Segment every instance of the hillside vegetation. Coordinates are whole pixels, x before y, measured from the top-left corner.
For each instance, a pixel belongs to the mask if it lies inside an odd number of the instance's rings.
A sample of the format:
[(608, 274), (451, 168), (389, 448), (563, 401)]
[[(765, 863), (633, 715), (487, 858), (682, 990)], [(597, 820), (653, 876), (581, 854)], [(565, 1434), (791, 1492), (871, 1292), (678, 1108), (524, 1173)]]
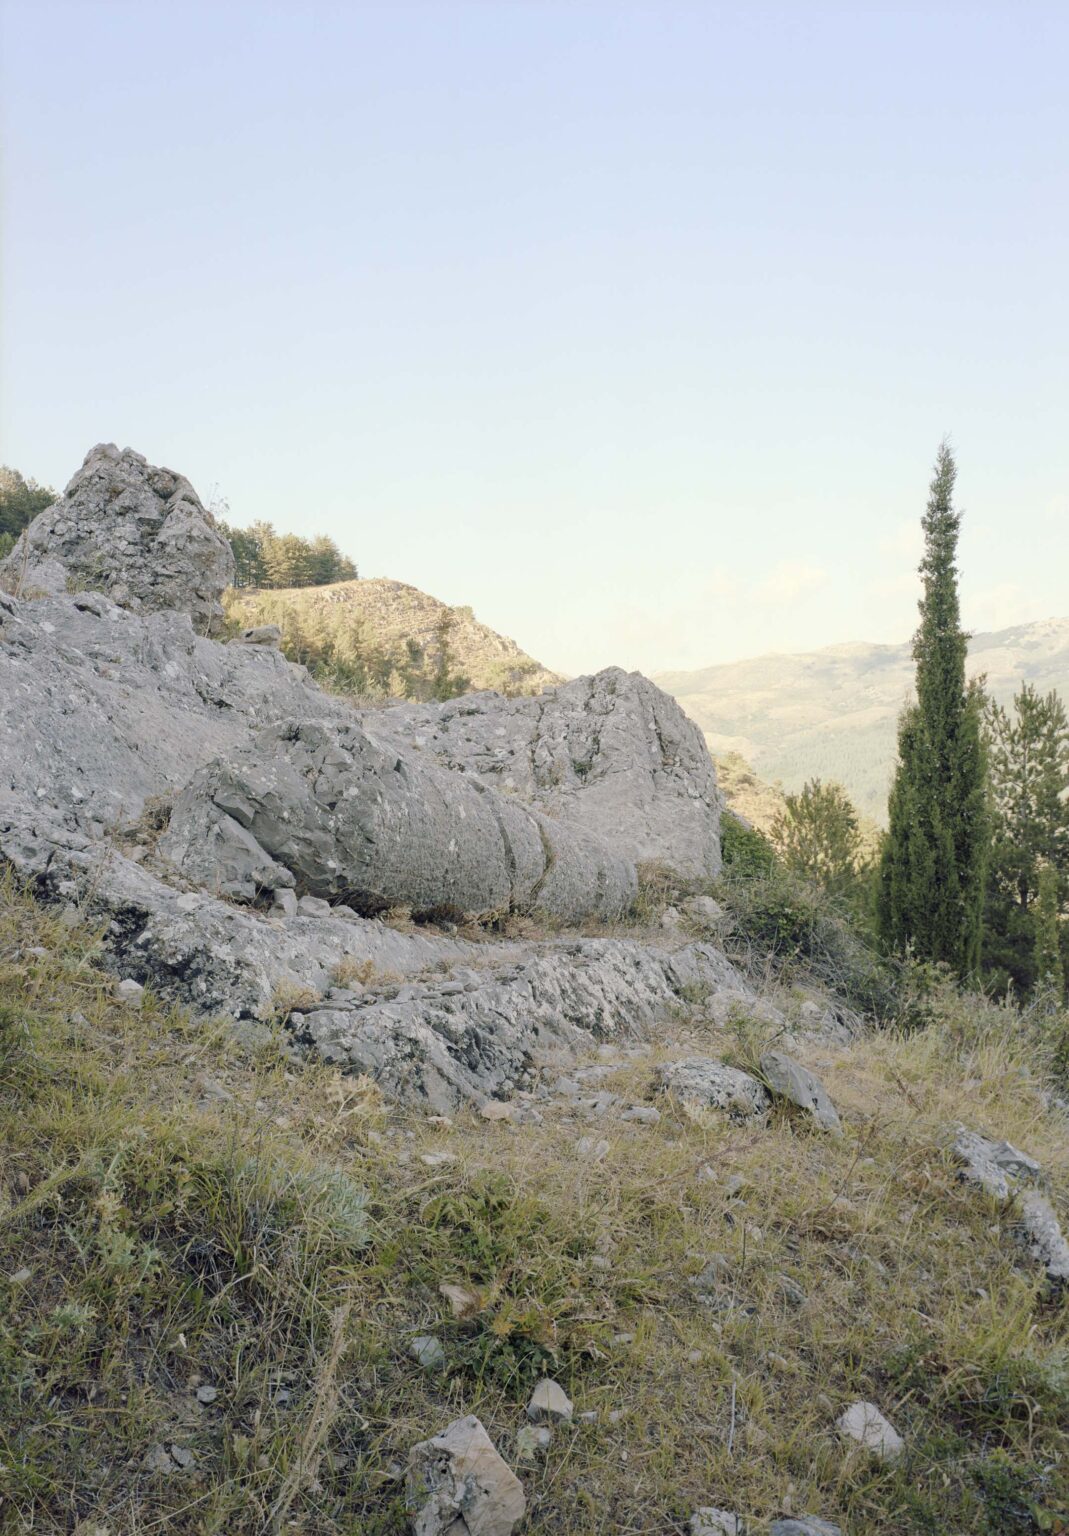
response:
[(477, 621), (470, 607), (451, 607), (409, 585), (382, 577), (294, 589), (233, 591), (226, 599), (228, 619), (237, 628), (276, 623), (282, 630), (283, 651), (292, 660), (308, 665), (318, 680), (335, 689), (366, 698), (447, 698), (472, 689), (491, 689), (510, 694), (534, 694), (563, 680), (523, 652), (514, 642)]
[[(96, 934), (38, 906), (8, 879), (0, 887), (0, 1525), (37, 1532), (337, 1533), (396, 1536), (409, 1529), (402, 1473), (409, 1447), (462, 1414), (477, 1413), (526, 1487), (529, 1531), (684, 1533), (697, 1505), (743, 1510), (757, 1533), (774, 1514), (808, 1511), (881, 1536), (1062, 1533), (1069, 1492), (1069, 1313), (1013, 1241), (1011, 1212), (959, 1182), (944, 1143), (957, 1119), (1022, 1145), (1045, 1164), (1060, 1202), (1069, 1197), (1065, 1115), (1044, 1092), (1053, 1061), (1034, 1020), (947, 992), (931, 999), (925, 1027), (806, 1050), (844, 1118), (845, 1136), (831, 1140), (781, 1108), (766, 1129), (661, 1099), (659, 1123), (620, 1119), (627, 1103), (649, 1104), (654, 1065), (684, 1047), (752, 1066), (770, 1027), (745, 1015), (718, 1029), (697, 996), (646, 1050), (603, 1049), (577, 1091), (619, 1094), (619, 1108), (593, 1116), (571, 1092), (518, 1101), (515, 1118), (488, 1121), (467, 1110), (450, 1120), (387, 1106), (369, 1082), (290, 1055), (281, 1004), (275, 1029), (248, 1043), (147, 997), (139, 1010), (116, 1000)], [(875, 1401), (906, 1439), (902, 1460), (884, 1465), (841, 1444), (833, 1425), (847, 1403)], [(540, 1375), (553, 1375), (574, 1399), (576, 1414), (541, 1451), (523, 1437), (525, 1403)], [(780, 970), (774, 996), (795, 1015), (809, 992), (799, 968)], [(421, 1368), (410, 1345), (432, 1333), (444, 1347), (441, 1369)]]
[[(897, 719), (913, 688), (913, 661), (909, 644), (890, 646), (850, 644), (794, 655), (772, 655), (690, 671), (659, 674), (653, 679), (676, 698), (705, 732), (714, 756), (737, 751), (763, 779), (796, 791), (813, 776), (839, 781), (865, 816), (884, 824), (895, 747)], [(1051, 619), (972, 637), (967, 668), (970, 676), (985, 675), (988, 694), (1005, 706), (1024, 680), (1043, 693), (1053, 689), (1069, 696), (1069, 619)]]

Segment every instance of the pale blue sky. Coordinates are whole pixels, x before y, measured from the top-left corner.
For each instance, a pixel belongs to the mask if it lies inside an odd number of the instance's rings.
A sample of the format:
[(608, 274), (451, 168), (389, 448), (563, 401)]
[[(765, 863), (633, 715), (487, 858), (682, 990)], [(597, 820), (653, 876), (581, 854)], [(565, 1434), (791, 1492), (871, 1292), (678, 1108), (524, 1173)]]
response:
[(966, 620), (978, 629), (1069, 611), (1069, 5), (742, 5), (531, 0), (372, 4), (254, 0), (3, 0), (3, 323), (0, 458), (60, 486), (98, 439), (128, 444), (228, 497), (234, 519), (333, 534), (368, 575), (393, 575), (474, 610), (551, 665), (576, 673), (614, 662), (651, 670), (852, 639), (903, 640), (914, 626), (914, 535), (937, 442), (950, 431), (959, 454)]

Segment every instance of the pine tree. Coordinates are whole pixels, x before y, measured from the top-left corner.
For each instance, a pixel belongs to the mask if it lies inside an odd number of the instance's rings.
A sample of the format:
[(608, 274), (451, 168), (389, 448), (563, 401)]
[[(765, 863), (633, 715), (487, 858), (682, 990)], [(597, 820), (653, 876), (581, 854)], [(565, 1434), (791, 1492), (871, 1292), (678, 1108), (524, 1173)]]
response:
[(861, 855), (861, 833), (856, 812), (845, 790), (835, 782), (825, 784), (817, 778), (806, 783), (799, 794), (786, 794), (784, 810), (778, 814), (771, 829), (771, 839), (786, 868), (835, 895), (844, 896), (856, 885)]
[(979, 963), (987, 845), (986, 768), (981, 728), (982, 690), (965, 682), (967, 636), (961, 628), (956, 561), (961, 518), (952, 506), (956, 467), (947, 442), (940, 446), (924, 519), (925, 554), (920, 567), (924, 587), (914, 649), (917, 702), (906, 709), (900, 722), (897, 764), (889, 802), (889, 827), (881, 858), (877, 904), (878, 927), (888, 948), (911, 951), (920, 959), (945, 962), (961, 975), (972, 973)]
[(1039, 871), (1034, 912), (1034, 928), (1035, 932), (1034, 955), (1036, 984), (1050, 988), (1059, 999), (1064, 995), (1065, 981), (1060, 939), (1058, 874), (1050, 864), (1044, 864)]
[(27, 481), (20, 472), (7, 466), (0, 466), (0, 535), (10, 535), (13, 542), (22, 531), (38, 514), (57, 500), (57, 493), (50, 487), (40, 485), (32, 478)]

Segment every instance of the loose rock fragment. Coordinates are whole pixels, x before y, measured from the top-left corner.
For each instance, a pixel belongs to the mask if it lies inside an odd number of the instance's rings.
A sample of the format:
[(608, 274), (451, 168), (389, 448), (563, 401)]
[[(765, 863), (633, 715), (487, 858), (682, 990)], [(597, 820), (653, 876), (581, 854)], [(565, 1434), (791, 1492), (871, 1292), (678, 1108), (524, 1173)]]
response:
[(1043, 1265), (1050, 1280), (1057, 1286), (1069, 1284), (1069, 1246), (1052, 1207), (1044, 1197), (1033, 1189), (1022, 1193), (1019, 1199), (1021, 1218), (1020, 1236), (1031, 1257)]
[(954, 1132), (953, 1153), (962, 1165), (961, 1178), (967, 1182), (975, 1183), (999, 1202), (1005, 1202), (1011, 1195), (1011, 1181), (1035, 1179), (1041, 1172), (1040, 1164), (1005, 1140), (995, 1141), (959, 1125)]
[(543, 1378), (536, 1386), (527, 1407), (528, 1418), (534, 1423), (540, 1423), (546, 1421), (569, 1421), (573, 1414), (573, 1404), (558, 1383), (548, 1378)]
[(820, 1081), (802, 1065), (782, 1052), (768, 1050), (760, 1059), (761, 1070), (771, 1091), (802, 1109), (822, 1128), (837, 1134), (841, 1132), (841, 1123), (837, 1112)]
[(764, 1116), (768, 1111), (770, 1100), (765, 1088), (752, 1076), (715, 1059), (694, 1057), (665, 1064), (658, 1068), (659, 1088), (687, 1102), (722, 1111), (739, 1120)]
[(119, 981), (115, 987), (115, 993), (118, 999), (133, 1008), (140, 1009), (143, 1003), (144, 993), (144, 987), (135, 980), (128, 977)]
[(446, 1363), (445, 1351), (441, 1341), (436, 1335), (420, 1335), (411, 1340), (409, 1351), (414, 1360), (425, 1370), (436, 1371), (443, 1369)]
[(887, 1462), (897, 1460), (904, 1448), (904, 1442), (898, 1433), (875, 1405), (868, 1402), (858, 1401), (845, 1410), (837, 1422), (837, 1429), (843, 1438), (852, 1441), (870, 1452), (880, 1460)]
[(470, 1416), (453, 1422), (438, 1435), (411, 1448), (406, 1479), (407, 1500), (412, 1515), (414, 1536), (510, 1536), (526, 1510), (522, 1485), (498, 1453), (478, 1417)]
[(745, 1524), (741, 1517), (733, 1513), (713, 1507), (699, 1507), (690, 1517), (689, 1528), (690, 1536), (745, 1536)]

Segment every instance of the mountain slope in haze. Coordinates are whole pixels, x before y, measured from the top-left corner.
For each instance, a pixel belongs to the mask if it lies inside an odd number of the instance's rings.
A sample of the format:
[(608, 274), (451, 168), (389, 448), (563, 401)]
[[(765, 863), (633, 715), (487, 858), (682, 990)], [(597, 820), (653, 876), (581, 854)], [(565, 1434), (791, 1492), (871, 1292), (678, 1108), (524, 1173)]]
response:
[[(912, 693), (914, 669), (910, 643), (894, 646), (856, 643), (799, 654), (776, 654), (690, 671), (660, 673), (653, 680), (675, 697), (703, 730), (714, 756), (737, 751), (761, 777), (795, 791), (813, 775), (842, 782), (862, 813), (883, 823), (894, 757), (898, 714)], [(1053, 688), (1069, 697), (1069, 619), (1049, 619), (972, 637), (968, 667), (970, 676), (986, 675), (988, 691), (999, 701), (1007, 704), (1025, 679), (1044, 692)]]
[(231, 592), (226, 599), (228, 620), (242, 628), (277, 623), (283, 631), (283, 647), (292, 660), (345, 667), (353, 691), (375, 695), (428, 698), (458, 691), (491, 689), (510, 694), (536, 694), (564, 680), (527, 655), (515, 642), (476, 620), (471, 607), (452, 607), (410, 585), (385, 578), (364, 578), (322, 586), (285, 589), (243, 589)]

